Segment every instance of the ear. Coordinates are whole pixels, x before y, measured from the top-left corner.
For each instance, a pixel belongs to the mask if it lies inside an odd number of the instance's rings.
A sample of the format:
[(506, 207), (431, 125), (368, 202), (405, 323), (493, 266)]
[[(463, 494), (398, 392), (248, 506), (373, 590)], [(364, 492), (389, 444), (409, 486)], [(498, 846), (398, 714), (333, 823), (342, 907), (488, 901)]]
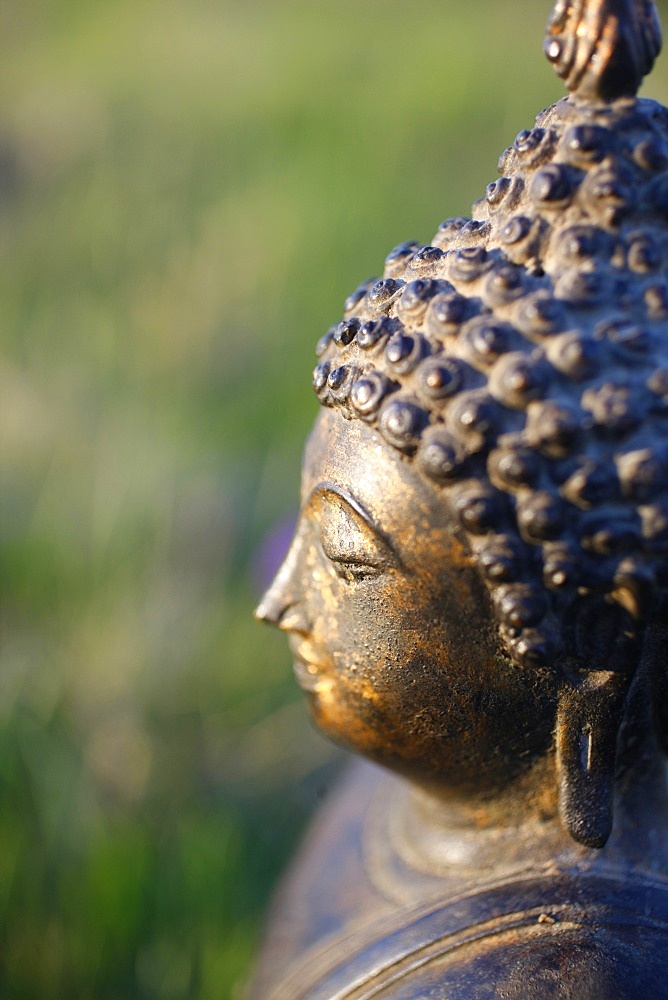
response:
[(559, 810), (563, 824), (577, 841), (589, 847), (602, 848), (608, 840), (612, 826), (617, 738), (633, 671), (587, 671), (578, 683), (566, 683), (559, 694), (556, 742), (559, 785)]

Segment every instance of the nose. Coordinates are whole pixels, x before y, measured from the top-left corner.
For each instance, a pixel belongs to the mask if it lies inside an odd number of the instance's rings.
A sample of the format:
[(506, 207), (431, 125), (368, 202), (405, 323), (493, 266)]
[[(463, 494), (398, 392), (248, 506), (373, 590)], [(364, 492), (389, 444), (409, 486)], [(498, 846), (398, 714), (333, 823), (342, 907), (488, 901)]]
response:
[(255, 616), (258, 620), (267, 622), (285, 631), (307, 632), (308, 628), (303, 606), (303, 582), (301, 578), (301, 563), (300, 554), (302, 546), (297, 535), (273, 581), (261, 599), (255, 611)]

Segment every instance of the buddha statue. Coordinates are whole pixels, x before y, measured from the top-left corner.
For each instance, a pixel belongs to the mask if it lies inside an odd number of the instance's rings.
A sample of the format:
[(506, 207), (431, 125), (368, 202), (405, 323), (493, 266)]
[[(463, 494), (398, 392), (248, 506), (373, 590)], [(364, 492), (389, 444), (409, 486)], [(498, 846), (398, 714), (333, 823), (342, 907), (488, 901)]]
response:
[(323, 409), (307, 442), (303, 468), (302, 509), (291, 549), (256, 614), (288, 634), (299, 681), (317, 726), (337, 743), (363, 756), (319, 815), (277, 897), (253, 992), (259, 1000), (546, 998), (593, 1000), (668, 997), (668, 602), (668, 110), (635, 94), (660, 49), (660, 30), (653, 0), (558, 0), (548, 24), (545, 50), (571, 92), (517, 137), (499, 160), (499, 173), (468, 218), (448, 218), (429, 245), (403, 243), (388, 255), (383, 276), (361, 286), (346, 300), (344, 317), (318, 343), (313, 385)]

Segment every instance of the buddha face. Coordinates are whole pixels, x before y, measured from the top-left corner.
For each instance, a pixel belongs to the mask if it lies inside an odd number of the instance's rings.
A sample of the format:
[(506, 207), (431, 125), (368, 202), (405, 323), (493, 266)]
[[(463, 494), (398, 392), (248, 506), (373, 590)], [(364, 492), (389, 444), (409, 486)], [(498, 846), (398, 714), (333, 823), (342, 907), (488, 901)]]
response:
[(444, 499), (401, 455), (383, 443), (377, 432), (359, 420), (347, 421), (336, 410), (322, 412), (307, 443), (303, 468), (302, 508), (292, 547), (256, 614), (288, 633), (297, 680), (305, 692), (315, 721), (324, 733), (342, 745), (422, 780), (465, 790), (495, 788), (525, 768), (549, 745), (553, 718), (554, 689), (550, 679), (512, 666), (499, 639), (489, 596)]

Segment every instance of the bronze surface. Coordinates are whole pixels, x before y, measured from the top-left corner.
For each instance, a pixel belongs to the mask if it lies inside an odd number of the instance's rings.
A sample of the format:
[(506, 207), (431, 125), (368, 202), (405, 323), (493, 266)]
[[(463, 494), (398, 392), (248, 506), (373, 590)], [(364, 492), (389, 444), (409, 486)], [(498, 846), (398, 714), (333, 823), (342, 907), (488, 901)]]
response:
[(324, 409), (309, 439), (304, 458), (301, 515), (289, 554), (257, 613), (288, 634), (300, 683), (318, 728), (337, 742), (400, 776), (360, 768), (319, 822), (278, 904), (256, 986), (258, 998), (553, 996), (583, 998), (668, 996), (668, 808), (663, 747), (668, 743), (666, 613), (668, 590), (668, 110), (634, 95), (661, 47), (656, 8), (647, 0), (558, 0), (547, 27), (546, 52), (571, 92), (509, 146), (471, 218), (446, 219), (429, 245), (402, 244), (389, 254), (383, 276), (363, 284), (346, 301), (345, 317), (320, 340), (313, 383)]

